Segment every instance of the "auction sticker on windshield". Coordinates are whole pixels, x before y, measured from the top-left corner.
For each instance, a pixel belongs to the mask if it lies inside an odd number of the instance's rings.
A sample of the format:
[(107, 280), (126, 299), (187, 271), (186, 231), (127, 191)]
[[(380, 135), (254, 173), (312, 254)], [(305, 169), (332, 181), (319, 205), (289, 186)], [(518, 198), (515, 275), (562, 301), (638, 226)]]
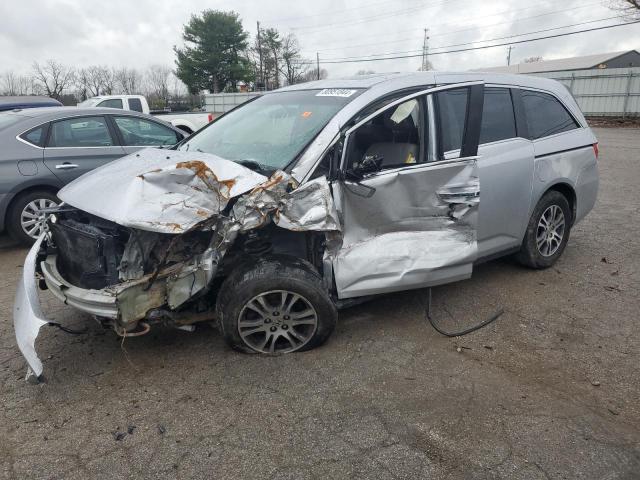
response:
[(357, 90), (331, 88), (330, 88), (328, 89), (324, 89), (315, 95), (318, 96), (324, 96), (341, 97), (345, 97), (343, 98), (349, 97), (354, 94)]

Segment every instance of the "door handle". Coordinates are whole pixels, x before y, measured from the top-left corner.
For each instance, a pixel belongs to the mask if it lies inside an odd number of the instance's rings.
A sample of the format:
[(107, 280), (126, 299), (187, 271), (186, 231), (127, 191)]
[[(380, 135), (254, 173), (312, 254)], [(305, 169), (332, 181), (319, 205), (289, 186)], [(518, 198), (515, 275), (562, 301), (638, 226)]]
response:
[(470, 192), (438, 192), (438, 196), (443, 200), (448, 201), (453, 201), (462, 199), (466, 201), (478, 199), (480, 195), (480, 191), (472, 191)]
[(65, 163), (61, 164), (59, 164), (55, 166), (56, 169), (63, 170), (74, 169), (79, 167), (77, 164)]

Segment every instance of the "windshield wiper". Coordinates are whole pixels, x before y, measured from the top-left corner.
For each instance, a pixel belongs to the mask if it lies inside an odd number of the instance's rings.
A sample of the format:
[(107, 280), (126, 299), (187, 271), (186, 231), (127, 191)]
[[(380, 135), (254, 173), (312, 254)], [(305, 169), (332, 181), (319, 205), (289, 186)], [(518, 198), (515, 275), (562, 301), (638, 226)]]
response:
[(260, 163), (254, 160), (250, 160), (236, 160), (236, 163), (240, 164), (246, 167), (259, 172), (266, 175), (271, 175), (275, 170), (273, 167)]

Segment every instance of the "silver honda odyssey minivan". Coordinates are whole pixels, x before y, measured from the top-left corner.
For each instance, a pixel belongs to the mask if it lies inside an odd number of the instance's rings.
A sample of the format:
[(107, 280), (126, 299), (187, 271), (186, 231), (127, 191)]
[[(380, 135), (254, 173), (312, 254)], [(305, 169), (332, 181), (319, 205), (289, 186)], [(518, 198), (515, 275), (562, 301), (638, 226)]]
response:
[(169, 151), (146, 149), (91, 171), (59, 191), (63, 204), (52, 212), (45, 231), (28, 254), (16, 298), (14, 318), (17, 341), (33, 373), (39, 377), (43, 368), (33, 346), (40, 327), (48, 322), (39, 307), (37, 287), (46, 288), (62, 302), (88, 313), (121, 336), (143, 335), (159, 323), (182, 328), (200, 321), (215, 321), (229, 346), (244, 352), (273, 354), (307, 350), (322, 344), (334, 330), (339, 308), (360, 297), (438, 285), (471, 277), (476, 262), (514, 253), (522, 264), (532, 268), (548, 268), (563, 254), (572, 227), (593, 208), (598, 190), (597, 141), (569, 91), (555, 80), (517, 75), (423, 72), (407, 74), (377, 75), (300, 84), (267, 93), (222, 116)]

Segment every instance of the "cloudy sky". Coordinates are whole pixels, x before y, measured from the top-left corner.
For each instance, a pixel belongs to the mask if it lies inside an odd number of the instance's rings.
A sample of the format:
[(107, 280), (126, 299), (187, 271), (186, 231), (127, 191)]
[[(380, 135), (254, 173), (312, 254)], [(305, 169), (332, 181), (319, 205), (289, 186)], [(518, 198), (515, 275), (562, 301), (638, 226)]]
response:
[[(43, 61), (50, 58), (79, 67), (95, 64), (144, 68), (152, 64), (174, 65), (173, 45), (181, 45), (181, 29), (191, 15), (207, 8), (238, 11), (246, 28), (253, 36), (258, 19), (265, 26), (296, 34), (307, 58), (314, 59), (318, 51), (321, 61), (399, 52), (418, 53), (422, 46), (424, 28), (429, 28), (432, 64), (439, 70), (465, 70), (506, 64), (506, 46), (463, 53), (435, 55), (456, 45), (589, 22), (582, 25), (530, 35), (534, 37), (616, 23), (619, 12), (606, 7), (622, 0), (579, 0), (524, 2), (513, 0), (476, 1), (460, 0), (261, 0), (112, 0), (105, 2), (78, 0), (22, 0), (0, 2), (0, 51), (2, 56), (0, 70), (28, 71), (33, 61)], [(512, 63), (519, 63), (523, 58), (540, 55), (546, 59), (640, 48), (640, 23), (623, 27), (516, 45), (512, 53)], [(417, 70), (421, 62), (420, 58), (322, 65), (332, 77), (351, 75), (361, 70), (381, 72)], [(486, 43), (501, 43), (528, 37), (513, 37)]]

